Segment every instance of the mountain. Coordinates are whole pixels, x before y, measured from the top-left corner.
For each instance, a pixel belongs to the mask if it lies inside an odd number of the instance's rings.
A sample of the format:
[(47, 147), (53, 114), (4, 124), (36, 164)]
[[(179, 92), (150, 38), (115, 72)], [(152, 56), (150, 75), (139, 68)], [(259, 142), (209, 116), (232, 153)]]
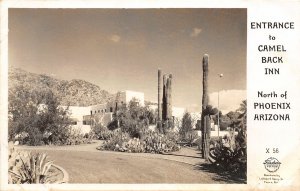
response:
[(9, 70), (8, 76), (9, 90), (13, 90), (16, 86), (22, 85), (27, 88), (48, 89), (52, 90), (53, 93), (57, 96), (59, 100), (61, 105), (82, 106), (86, 106), (93, 105), (101, 103), (105, 103), (112, 99), (114, 95), (105, 90), (102, 90), (99, 86), (83, 80), (75, 79), (70, 81), (57, 79), (48, 75), (31, 73), (19, 68), (10, 67)]

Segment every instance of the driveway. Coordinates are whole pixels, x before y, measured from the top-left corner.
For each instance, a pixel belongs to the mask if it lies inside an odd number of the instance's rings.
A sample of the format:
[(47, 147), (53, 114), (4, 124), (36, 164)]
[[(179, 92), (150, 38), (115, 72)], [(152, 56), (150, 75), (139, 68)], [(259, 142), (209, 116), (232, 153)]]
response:
[(70, 179), (69, 183), (225, 183), (227, 182), (215, 178), (216, 175), (212, 173), (200, 171), (196, 164), (203, 163), (203, 159), (199, 158), (200, 154), (195, 150), (187, 148), (184, 148), (180, 151), (165, 155), (145, 153), (126, 153), (96, 150), (96, 148), (101, 143), (99, 142), (87, 145), (69, 146), (40, 146), (36, 147), (26, 146), (17, 146), (18, 149), (27, 150), (36, 150), (48, 153), (51, 160), (54, 160), (54, 163), (64, 168), (69, 173)]

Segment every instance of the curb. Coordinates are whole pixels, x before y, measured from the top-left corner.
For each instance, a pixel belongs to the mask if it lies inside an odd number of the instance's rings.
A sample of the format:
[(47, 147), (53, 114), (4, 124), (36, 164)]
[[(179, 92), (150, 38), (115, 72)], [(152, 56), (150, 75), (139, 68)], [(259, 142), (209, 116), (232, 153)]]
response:
[(53, 164), (51, 165), (53, 166), (59, 170), (62, 171), (63, 175), (63, 180), (62, 180), (56, 183), (60, 184), (64, 184), (69, 182), (69, 175), (65, 169), (64, 169), (60, 166)]

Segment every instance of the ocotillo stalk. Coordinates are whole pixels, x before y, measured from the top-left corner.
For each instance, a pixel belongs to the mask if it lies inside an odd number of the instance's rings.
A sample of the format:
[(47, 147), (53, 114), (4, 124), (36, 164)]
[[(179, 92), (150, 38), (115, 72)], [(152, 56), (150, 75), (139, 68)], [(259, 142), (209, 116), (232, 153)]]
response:
[(207, 114), (207, 108), (209, 96), (208, 98), (208, 56), (206, 53), (203, 58), (202, 64), (203, 70), (203, 80), (202, 82), (203, 86), (202, 105), (201, 121), (202, 133), (202, 157), (207, 160), (208, 159), (209, 151), (210, 127), (210, 117), (208, 112)]

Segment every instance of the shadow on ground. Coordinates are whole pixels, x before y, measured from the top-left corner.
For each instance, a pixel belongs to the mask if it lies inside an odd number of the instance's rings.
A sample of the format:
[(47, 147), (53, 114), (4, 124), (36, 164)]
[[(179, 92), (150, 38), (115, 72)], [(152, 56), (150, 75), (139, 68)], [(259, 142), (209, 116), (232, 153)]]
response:
[(199, 156), (192, 156), (180, 154), (168, 153), (162, 153), (162, 155), (166, 155), (179, 156), (187, 157), (192, 158), (201, 158), (199, 154)]
[(195, 170), (200, 170), (203, 172), (214, 174), (216, 176), (213, 176), (213, 180), (218, 181), (224, 181), (230, 184), (246, 184), (247, 182), (247, 178), (243, 178), (243, 176), (237, 174), (233, 174), (228, 171), (225, 171), (219, 168), (212, 164), (206, 163), (201, 163), (195, 166)]

